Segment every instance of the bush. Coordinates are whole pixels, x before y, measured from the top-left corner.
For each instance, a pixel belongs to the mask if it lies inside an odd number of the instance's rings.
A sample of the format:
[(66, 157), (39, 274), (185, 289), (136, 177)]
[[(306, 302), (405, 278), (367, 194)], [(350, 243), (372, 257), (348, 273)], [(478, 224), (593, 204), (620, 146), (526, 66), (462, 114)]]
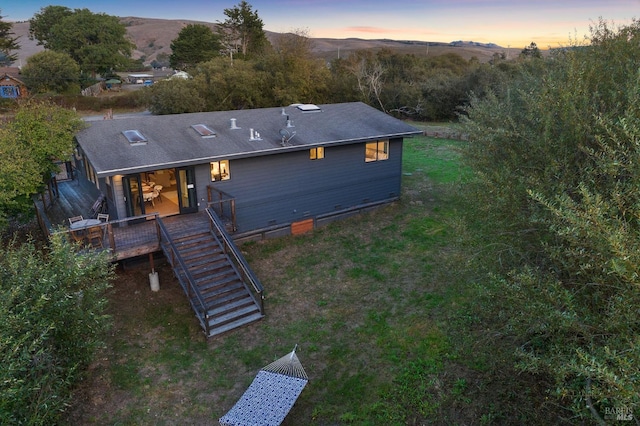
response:
[(472, 138), (465, 155), (468, 165), (476, 171), (479, 190), (471, 194), (493, 230), (490, 248), (500, 245), (502, 252), (492, 251), (501, 262), (495, 264), (495, 276), (485, 290), (495, 302), (491, 314), (501, 318), (505, 333), (515, 339), (520, 368), (524, 371), (550, 375), (557, 383), (550, 393), (581, 417), (601, 417), (616, 410), (637, 410), (640, 405), (640, 346), (637, 307), (640, 301), (640, 196), (636, 188), (640, 177), (640, 146), (640, 94), (636, 64), (640, 59), (640, 23), (612, 31), (601, 21), (592, 31), (591, 45), (558, 52), (550, 61), (533, 58), (525, 60), (522, 71), (501, 94), (474, 101), (468, 111), (467, 130)]
[(95, 349), (102, 344), (101, 338), (109, 323), (104, 313), (106, 301), (104, 293), (112, 276), (113, 270), (106, 256), (98, 253), (78, 253), (60, 236), (54, 236), (48, 253), (44, 255), (38, 252), (32, 243), (0, 249), (0, 314), (3, 319), (0, 323), (0, 424), (56, 424), (65, 408), (71, 391), (92, 359)]

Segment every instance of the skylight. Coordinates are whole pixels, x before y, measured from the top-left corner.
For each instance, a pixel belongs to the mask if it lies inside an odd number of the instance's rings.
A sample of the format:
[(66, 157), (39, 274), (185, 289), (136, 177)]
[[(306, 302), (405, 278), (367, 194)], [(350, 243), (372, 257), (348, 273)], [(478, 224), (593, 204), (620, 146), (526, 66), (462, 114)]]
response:
[(129, 143), (134, 144), (138, 144), (145, 143), (148, 141), (147, 140), (142, 134), (139, 130), (126, 130), (122, 132), (129, 142)]
[(197, 124), (190, 126), (204, 138), (212, 138), (216, 136), (216, 135), (215, 131), (214, 131), (206, 125), (204, 124)]
[(321, 108), (314, 104), (298, 104), (297, 107), (300, 111), (305, 112), (314, 112), (321, 111)]

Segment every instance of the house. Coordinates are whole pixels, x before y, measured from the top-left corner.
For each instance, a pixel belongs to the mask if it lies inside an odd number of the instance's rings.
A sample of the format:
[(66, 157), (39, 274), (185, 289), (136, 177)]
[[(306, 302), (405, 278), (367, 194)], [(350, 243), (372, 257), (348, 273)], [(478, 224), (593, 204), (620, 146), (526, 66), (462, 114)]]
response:
[(302, 232), (329, 221), (399, 199), (401, 188), (403, 138), (421, 133), (415, 128), (361, 102), (322, 105), (300, 104), (279, 108), (194, 113), (157, 116), (142, 115), (89, 122), (76, 136), (75, 168), (105, 195), (111, 219), (122, 219), (156, 212), (162, 217), (202, 211), (221, 200), (232, 202), (233, 231), (237, 236), (262, 234), (268, 236)]
[(4, 67), (0, 69), (0, 99), (19, 99), (27, 97), (28, 93), (26, 86), (19, 78), (19, 68), (15, 67)]

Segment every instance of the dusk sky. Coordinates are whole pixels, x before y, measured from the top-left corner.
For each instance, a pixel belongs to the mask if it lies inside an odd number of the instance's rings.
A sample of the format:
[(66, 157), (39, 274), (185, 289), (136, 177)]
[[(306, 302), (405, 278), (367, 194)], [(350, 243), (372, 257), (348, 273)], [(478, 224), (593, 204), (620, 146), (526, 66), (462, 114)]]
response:
[[(311, 37), (411, 40), (446, 42), (461, 40), (487, 43), (492, 42), (502, 46), (520, 48), (534, 42), (542, 49), (567, 45), (572, 40), (582, 41), (589, 32), (589, 26), (602, 18), (616, 27), (630, 24), (640, 10), (640, 0), (404, 0), (400, 1), (362, 0), (256, 0), (248, 2), (263, 21), (265, 30), (280, 32), (303, 30)], [(74, 8), (87, 8), (96, 13), (104, 13), (121, 17), (131, 16), (150, 18), (182, 19), (210, 22), (223, 21), (226, 17), (222, 10), (238, 5), (241, 1), (197, 0), (154, 0), (150, 1), (114, 0), (105, 1), (65, 0), (52, 3), (39, 0), (19, 0), (0, 4), (0, 14), (6, 22), (28, 20), (43, 7), (52, 4)]]

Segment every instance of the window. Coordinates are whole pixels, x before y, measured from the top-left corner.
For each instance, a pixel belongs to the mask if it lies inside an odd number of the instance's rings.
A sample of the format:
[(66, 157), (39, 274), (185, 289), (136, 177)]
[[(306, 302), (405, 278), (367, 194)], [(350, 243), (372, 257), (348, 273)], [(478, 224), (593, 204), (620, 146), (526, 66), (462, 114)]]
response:
[(19, 95), (19, 91), (17, 87), (13, 86), (0, 86), (0, 97), (5, 98), (17, 98)]
[(216, 136), (216, 133), (210, 128), (207, 125), (203, 124), (196, 124), (191, 126), (198, 134), (204, 138), (212, 138)]
[(324, 147), (318, 147), (314, 148), (310, 148), (310, 159), (312, 160), (323, 159), (324, 157)]
[(122, 132), (129, 142), (129, 143), (134, 144), (143, 144), (147, 142), (147, 140), (139, 130), (126, 130)]
[(227, 180), (230, 178), (229, 169), (229, 160), (220, 160), (222, 161), (211, 162), (210, 165), (211, 177), (211, 181), (218, 181)]
[(383, 141), (371, 142), (366, 144), (365, 157), (365, 161), (368, 162), (387, 160), (389, 156), (388, 140)]

